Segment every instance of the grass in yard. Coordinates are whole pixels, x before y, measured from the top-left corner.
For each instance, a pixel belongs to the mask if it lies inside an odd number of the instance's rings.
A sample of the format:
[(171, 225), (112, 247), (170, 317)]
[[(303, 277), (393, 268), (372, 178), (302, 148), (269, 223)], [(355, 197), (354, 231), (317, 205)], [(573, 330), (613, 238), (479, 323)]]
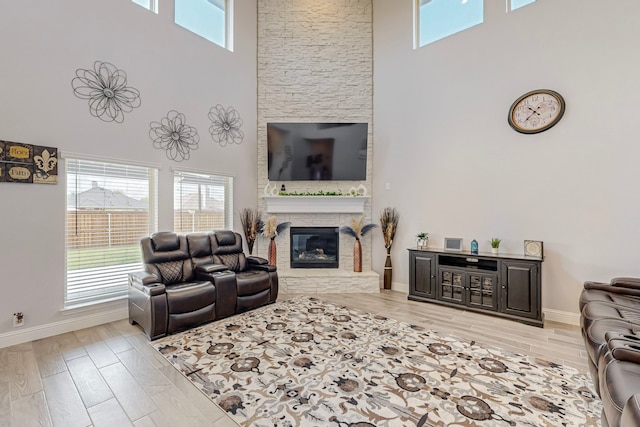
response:
[(67, 270), (73, 270), (83, 268), (105, 267), (106, 266), (131, 263), (140, 262), (141, 258), (141, 252), (140, 245), (135, 245), (131, 246), (125, 246), (98, 248), (93, 248), (71, 249), (67, 251)]

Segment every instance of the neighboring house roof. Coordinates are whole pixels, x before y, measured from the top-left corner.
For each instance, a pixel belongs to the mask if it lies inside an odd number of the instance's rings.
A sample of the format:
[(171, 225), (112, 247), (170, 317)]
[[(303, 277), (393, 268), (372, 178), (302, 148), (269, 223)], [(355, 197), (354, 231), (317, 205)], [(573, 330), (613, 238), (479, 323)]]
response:
[(148, 203), (128, 196), (124, 194), (100, 187), (94, 184), (91, 189), (78, 193), (76, 199), (72, 198), (68, 199), (68, 207), (75, 208), (104, 208), (127, 209), (147, 209)]

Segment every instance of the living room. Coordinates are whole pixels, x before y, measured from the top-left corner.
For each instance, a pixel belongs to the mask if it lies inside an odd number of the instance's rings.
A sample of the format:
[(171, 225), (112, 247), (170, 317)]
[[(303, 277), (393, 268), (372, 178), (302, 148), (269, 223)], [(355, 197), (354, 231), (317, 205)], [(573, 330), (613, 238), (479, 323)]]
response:
[[(579, 324), (578, 298), (585, 280), (607, 281), (616, 276), (640, 276), (634, 251), (640, 202), (628, 196), (634, 169), (634, 117), (638, 40), (636, 20), (640, 5), (630, 0), (609, 4), (592, 0), (538, 1), (508, 13), (503, 2), (485, 2), (483, 23), (429, 45), (414, 49), (414, 7), (412, 2), (366, 1), (328, 2), (236, 1), (233, 6), (233, 50), (221, 48), (173, 23), (173, 0), (160, 0), (157, 15), (127, 0), (16, 2), (0, 7), (3, 65), (0, 75), (1, 140), (59, 148), (59, 184), (53, 185), (1, 184), (4, 243), (1, 250), (4, 295), (0, 302), (0, 348), (127, 317), (126, 300), (65, 310), (65, 198), (64, 160), (74, 155), (109, 160), (126, 160), (158, 167), (158, 230), (173, 229), (173, 184), (174, 168), (233, 176), (233, 211), (262, 206), (265, 180), (266, 123), (279, 121), (368, 122), (370, 127), (366, 220), (375, 223), (384, 207), (395, 207), (401, 215), (392, 250), (394, 291), (407, 293), (410, 282), (407, 249), (416, 247), (415, 234), (428, 231), (431, 247), (441, 247), (445, 237), (461, 237), (466, 248), (474, 238), (485, 252), (492, 237), (502, 238), (501, 252), (521, 254), (524, 239), (543, 240), (545, 260), (542, 269), (542, 309), (546, 320), (573, 325)], [(129, 84), (141, 93), (141, 106), (126, 114), (122, 123), (102, 121), (90, 114), (86, 102), (75, 97), (71, 83), (78, 69), (91, 69), (95, 61), (109, 62), (126, 71)], [(557, 90), (567, 102), (563, 120), (545, 132), (528, 135), (515, 132), (506, 122), (510, 105), (523, 93), (542, 88)], [(200, 133), (200, 144), (188, 160), (173, 162), (149, 137), (149, 122), (160, 121), (171, 110), (179, 110)], [(281, 114), (282, 106), (267, 103), (280, 95), (274, 82), (264, 87), (270, 59), (260, 55), (268, 30), (280, 34), (281, 58), (290, 63), (288, 75), (272, 76), (295, 88), (290, 102), (298, 109)], [(368, 57), (355, 74), (332, 76), (331, 45), (348, 46), (348, 28), (336, 33), (336, 22), (368, 27), (368, 45), (348, 53)], [(209, 138), (207, 112), (217, 104), (234, 108), (242, 118), (243, 143), (222, 146)], [(379, 228), (365, 238), (365, 268), (379, 274), (381, 285), (386, 252)], [(335, 191), (335, 187), (316, 183), (308, 187), (287, 184), (287, 190)], [(259, 26), (269, 11), (281, 17), (280, 29)], [(24, 312), (25, 326), (13, 328), (13, 312)], [(259, 239), (256, 254), (266, 257), (267, 240)], [(293, 38), (318, 45), (286, 45)], [(292, 25), (307, 21), (314, 31)], [(232, 228), (241, 230), (236, 216)]]

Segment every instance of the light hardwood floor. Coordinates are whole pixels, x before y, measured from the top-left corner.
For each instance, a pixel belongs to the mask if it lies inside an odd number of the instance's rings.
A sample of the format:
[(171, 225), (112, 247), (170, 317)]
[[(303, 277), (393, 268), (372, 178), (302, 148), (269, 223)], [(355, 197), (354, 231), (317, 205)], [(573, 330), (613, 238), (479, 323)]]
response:
[[(73, 426), (134, 426), (138, 427), (159, 426), (237, 426), (222, 411), (198, 390), (151, 347), (139, 329), (124, 320), (0, 349), (0, 427)], [(547, 322), (543, 329), (489, 316), (431, 304), (409, 301), (404, 293), (383, 290), (380, 294), (320, 294), (315, 297), (424, 326), (436, 331), (538, 357), (577, 368), (587, 373), (587, 358), (579, 328), (574, 326)], [(280, 301), (293, 295), (280, 295)]]

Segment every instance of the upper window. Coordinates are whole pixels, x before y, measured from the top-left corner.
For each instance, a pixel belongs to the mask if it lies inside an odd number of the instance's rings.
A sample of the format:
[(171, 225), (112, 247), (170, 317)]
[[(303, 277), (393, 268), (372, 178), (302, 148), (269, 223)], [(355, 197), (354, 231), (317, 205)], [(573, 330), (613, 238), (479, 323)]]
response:
[(228, 0), (175, 0), (175, 23), (200, 36), (222, 47), (227, 47), (227, 32)]
[(508, 10), (512, 11), (519, 8), (535, 2), (535, 0), (506, 0), (509, 5), (509, 6)]
[(416, 22), (417, 26), (418, 46), (420, 47), (434, 42), (446, 37), (474, 26), (483, 23), (484, 17), (484, 0), (416, 0), (418, 9)]
[(157, 230), (157, 210), (156, 169), (131, 165), (72, 159), (66, 159), (67, 206), (66, 211), (66, 274), (65, 307), (115, 299), (127, 296), (128, 273), (142, 270), (140, 239)]
[(158, 13), (158, 0), (131, 0), (135, 3), (147, 9), (156, 13)]
[(218, 229), (232, 229), (233, 214), (232, 185), (233, 181), (231, 177), (175, 171), (174, 176), (174, 231), (180, 233), (211, 231)]

